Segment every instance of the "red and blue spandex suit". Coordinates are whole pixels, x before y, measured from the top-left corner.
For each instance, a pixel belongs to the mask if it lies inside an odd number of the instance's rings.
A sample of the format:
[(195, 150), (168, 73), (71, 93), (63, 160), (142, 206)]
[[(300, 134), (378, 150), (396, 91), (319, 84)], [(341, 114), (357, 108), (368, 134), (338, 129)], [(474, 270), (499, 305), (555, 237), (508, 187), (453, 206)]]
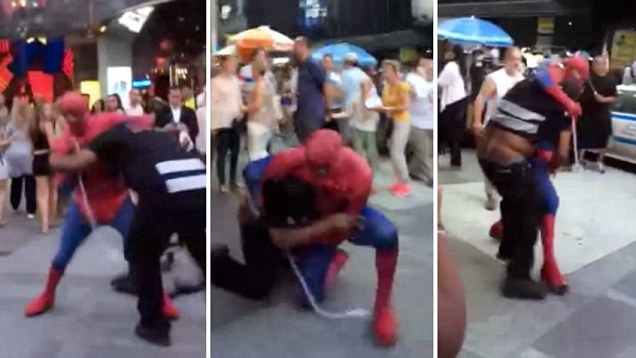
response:
[[(363, 217), (363, 226), (350, 234), (333, 231), (322, 237), (313, 238), (311, 246), (293, 249), (297, 264), (308, 286), (317, 302), (323, 302), (326, 288), (347, 259), (347, 254), (338, 248), (340, 243), (347, 240), (355, 245), (372, 247), (376, 249), (376, 266), (378, 278), (375, 306), (374, 330), (377, 338), (381, 343), (389, 345), (394, 343), (397, 335), (397, 325), (391, 303), (391, 297), (393, 282), (398, 255), (398, 232), (396, 227), (384, 214), (366, 205), (372, 189), (372, 172), (365, 159), (350, 149), (342, 146), (340, 136), (335, 132), (327, 130), (319, 130), (312, 135), (303, 146), (287, 150), (270, 157), (250, 163), (245, 171), (246, 184), (252, 198), (260, 199), (260, 188), (263, 180), (284, 178), (291, 175), (311, 185), (316, 193), (318, 200), (316, 209), (322, 219), (336, 213), (346, 213)], [(316, 175), (314, 170), (316, 166), (324, 167), (328, 173), (322, 176)], [(305, 307), (310, 308), (307, 298), (301, 288), (301, 304)]]

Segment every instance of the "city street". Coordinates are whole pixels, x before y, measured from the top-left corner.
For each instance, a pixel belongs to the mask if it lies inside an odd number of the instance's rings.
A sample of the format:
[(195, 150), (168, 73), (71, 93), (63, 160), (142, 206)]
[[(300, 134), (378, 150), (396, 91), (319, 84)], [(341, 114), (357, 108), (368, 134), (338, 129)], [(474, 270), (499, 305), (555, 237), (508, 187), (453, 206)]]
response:
[(199, 358), (205, 356), (205, 294), (201, 293), (176, 298), (175, 303), (182, 317), (173, 324), (171, 348), (161, 348), (149, 345), (136, 337), (133, 332), (139, 316), (136, 310), (136, 299), (132, 296), (119, 294), (110, 289), (110, 279), (125, 269), (120, 236), (110, 228), (98, 229), (78, 251), (67, 271), (58, 290), (56, 305), (52, 311), (42, 316), (29, 319), (25, 318), (23, 312), (25, 304), (42, 290), (48, 268), (59, 243), (59, 228), (44, 236), (39, 234), (37, 221), (27, 221), (23, 211), (18, 217), (7, 208), (8, 224), (0, 230), (0, 303), (0, 338), (0, 357), (15, 358), (96, 358), (127, 357), (170, 358), (174, 357)]
[[(397, 347), (386, 349), (376, 347), (372, 339), (369, 319), (328, 320), (313, 313), (297, 309), (295, 297), (297, 283), (290, 273), (266, 302), (252, 302), (213, 287), (211, 292), (212, 338), (212, 356), (227, 358), (255, 358), (259, 357), (304, 358), (386, 357), (407, 358), (432, 357), (433, 341), (433, 250), (432, 231), (433, 201), (432, 190), (418, 183), (414, 190), (414, 195), (408, 198), (394, 198), (387, 192), (380, 192), (372, 197), (371, 205), (382, 210), (396, 223), (400, 231), (400, 258), (396, 275), (394, 302), (402, 329)], [(374, 253), (372, 249), (344, 244), (351, 258), (329, 293), (324, 305), (326, 309), (334, 311), (358, 307), (372, 309), (376, 283)], [(233, 196), (220, 194), (215, 190), (212, 197), (212, 241), (229, 244), (233, 257), (241, 259), (239, 235), (235, 217), (237, 201)], [(378, 184), (388, 185), (390, 178), (390, 165), (383, 163), (382, 172), (377, 175)]]
[[(498, 212), (488, 212), (483, 208), (485, 198), (482, 175), (476, 162), (474, 151), (464, 151), (464, 167), (458, 172), (446, 171), (448, 158), (441, 158), (439, 180), (444, 190), (443, 209), (443, 220), (451, 240), (451, 253), (459, 266), (466, 292), (468, 308), (468, 328), (462, 358), (497, 358), (511, 357), (534, 358), (567, 358), (632, 357), (636, 355), (636, 346), (633, 342), (633, 333), (636, 328), (636, 228), (633, 224), (633, 213), (636, 209), (636, 188), (633, 184), (634, 174), (611, 168), (603, 175), (594, 172), (564, 173), (558, 174), (555, 181), (561, 202), (557, 219), (555, 249), (558, 261), (570, 284), (570, 293), (564, 297), (550, 296), (544, 302), (523, 302), (504, 299), (498, 292), (504, 272), (504, 265), (494, 258), (498, 244), (488, 237), (489, 226), (498, 218)], [(540, 245), (536, 245), (537, 262), (542, 262)]]

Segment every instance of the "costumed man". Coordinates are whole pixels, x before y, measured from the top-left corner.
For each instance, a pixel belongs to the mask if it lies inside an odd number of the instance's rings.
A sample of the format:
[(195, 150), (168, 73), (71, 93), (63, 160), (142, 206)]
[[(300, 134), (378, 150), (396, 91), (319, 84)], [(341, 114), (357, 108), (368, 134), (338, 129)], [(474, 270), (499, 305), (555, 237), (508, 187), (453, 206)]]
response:
[[(398, 253), (397, 228), (379, 212), (365, 206), (371, 187), (371, 170), (365, 160), (350, 149), (343, 147), (341, 137), (332, 130), (317, 130), (303, 146), (282, 152), (274, 156), (251, 162), (243, 171), (250, 196), (239, 212), (243, 253), (246, 264), (241, 264), (229, 257), (227, 247), (213, 246), (211, 263), (212, 283), (218, 286), (249, 298), (260, 299), (268, 295), (275, 281), (277, 268), (285, 264), (282, 250), (291, 250), (313, 298), (319, 303), (323, 301), (325, 292), (347, 261), (349, 254), (337, 248), (340, 243), (350, 237), (353, 244), (376, 247), (376, 267), (379, 274), (375, 308), (374, 330), (377, 340), (384, 345), (393, 345), (397, 338), (397, 322), (391, 303), (391, 294)], [(308, 309), (312, 307), (301, 286), (301, 304)], [(255, 218), (255, 212), (261, 215)]]
[[(553, 254), (554, 220), (558, 199), (548, 176), (568, 161), (571, 137), (571, 120), (581, 114), (580, 106), (574, 101), (581, 93), (589, 74), (589, 65), (583, 57), (571, 57), (561, 64), (554, 63), (548, 68), (539, 70), (534, 76), (519, 83), (503, 98), (486, 130), (484, 137), (478, 144), (478, 155), (482, 169), (503, 197), (501, 205), (502, 221), (491, 228), (491, 235), (496, 236), (500, 232), (503, 238), (499, 250), (498, 257), (508, 261), (507, 276), (502, 289), (504, 296), (512, 298), (533, 299), (543, 299), (548, 292), (545, 286), (530, 279), (530, 272), (533, 262), (533, 250), (538, 228), (542, 227), (545, 258), (542, 277), (554, 292), (563, 294), (568, 287), (559, 271)], [(551, 148), (556, 148), (556, 152), (549, 154)]]
[(206, 173), (205, 164), (196, 154), (189, 152), (169, 133), (151, 130), (136, 130), (127, 123), (122, 123), (97, 137), (76, 153), (68, 156), (58, 156), (51, 159), (51, 165), (55, 170), (80, 172), (99, 162), (118, 169), (126, 185), (138, 195), (139, 200), (130, 229), (129, 240), (131, 260), (135, 269), (139, 300), (138, 305), (141, 319), (135, 330), (136, 334), (149, 342), (163, 346), (169, 346), (170, 323), (162, 312), (164, 294), (161, 281), (160, 258), (166, 248), (173, 233), (177, 233), (201, 269), (205, 273), (206, 257), (205, 223), (206, 219)]
[[(124, 240), (124, 255), (129, 262), (128, 246), (126, 242), (133, 217), (134, 208), (127, 187), (116, 171), (103, 163), (96, 163), (81, 174), (81, 185), (77, 185), (78, 177), (65, 178), (64, 182), (75, 181), (73, 199), (65, 216), (59, 248), (50, 268), (43, 292), (26, 305), (24, 312), (27, 317), (40, 315), (52, 308), (55, 302), (55, 291), (67, 267), (80, 244), (92, 233), (92, 224), (111, 226), (121, 234)], [(60, 157), (77, 151), (99, 135), (127, 119), (125, 115), (115, 114), (90, 115), (85, 100), (80, 93), (68, 92), (59, 99), (59, 112), (64, 116), (66, 124), (64, 130), (53, 145), (50, 161), (53, 163)], [(178, 315), (169, 298), (165, 295), (163, 307), (164, 315), (175, 319)], [(139, 125), (152, 126), (151, 120), (147, 121), (143, 116), (138, 119)], [(129, 273), (130, 278), (134, 276), (134, 270), (131, 266)]]
[[(316, 193), (316, 212), (319, 219), (327, 218), (338, 213), (360, 216), (362, 221), (360, 228), (346, 231), (340, 230), (336, 227), (323, 226), (320, 231), (315, 228), (269, 229), (272, 240), (280, 246), (295, 247), (303, 244), (294, 251), (299, 269), (316, 301), (321, 303), (324, 298), (324, 289), (347, 260), (348, 254), (338, 248), (338, 244), (348, 239), (355, 245), (370, 246), (376, 248), (376, 265), (378, 280), (374, 310), (373, 331), (378, 342), (383, 345), (394, 345), (397, 339), (398, 325), (391, 300), (394, 278), (398, 256), (398, 237), (397, 228), (380, 212), (367, 206), (367, 201), (372, 189), (372, 172), (365, 159), (350, 149), (343, 146), (342, 139), (337, 132), (329, 130), (318, 130), (308, 138), (305, 145), (278, 153), (274, 156), (255, 162), (246, 171), (246, 183), (252, 197), (260, 201), (260, 186), (263, 181), (282, 179), (288, 176), (295, 177), (310, 184)], [(302, 292), (302, 306), (310, 307), (308, 299)], [(268, 203), (261, 203), (266, 207)]]

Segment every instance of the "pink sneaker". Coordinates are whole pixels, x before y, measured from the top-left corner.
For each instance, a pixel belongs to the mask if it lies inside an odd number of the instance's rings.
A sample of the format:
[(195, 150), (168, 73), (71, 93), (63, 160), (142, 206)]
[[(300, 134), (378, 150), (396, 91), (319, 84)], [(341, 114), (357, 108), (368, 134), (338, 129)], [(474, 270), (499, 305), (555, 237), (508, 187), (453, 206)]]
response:
[(409, 196), (412, 194), (412, 189), (410, 185), (406, 184), (401, 184), (395, 188), (392, 192), (394, 196), (400, 197), (404, 197)]
[(403, 185), (399, 182), (397, 181), (395, 182), (386, 188), (390, 191), (393, 192), (401, 185)]

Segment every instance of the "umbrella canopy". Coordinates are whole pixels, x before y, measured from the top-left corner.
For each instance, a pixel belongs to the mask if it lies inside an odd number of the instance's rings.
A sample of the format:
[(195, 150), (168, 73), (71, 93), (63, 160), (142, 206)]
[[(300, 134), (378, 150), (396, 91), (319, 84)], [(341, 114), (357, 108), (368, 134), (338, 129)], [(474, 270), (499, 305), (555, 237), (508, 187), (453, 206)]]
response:
[(339, 64), (343, 63), (346, 56), (351, 53), (355, 54), (357, 56), (359, 64), (364, 67), (371, 66), (376, 66), (378, 62), (373, 56), (363, 49), (354, 45), (347, 43), (339, 43), (337, 44), (327, 45), (315, 51), (312, 56), (315, 60), (320, 61), (326, 55), (331, 55), (335, 63)]
[(513, 45), (514, 41), (506, 32), (496, 25), (488, 21), (472, 17), (452, 19), (445, 21), (438, 25), (438, 37), (443, 40), (448, 40), (452, 42), (464, 44), (479, 44), (487, 46), (500, 47), (505, 47)]
[(237, 56), (237, 51), (235, 46), (234, 45), (230, 45), (219, 50), (213, 55), (221, 57), (228, 56)]
[(256, 28), (250, 29), (239, 33), (231, 37), (230, 44), (236, 45), (237, 50), (244, 61), (248, 61), (253, 51), (257, 49), (263, 49), (267, 51), (287, 52), (292, 50), (294, 42), (291, 38), (266, 26), (261, 26)]

